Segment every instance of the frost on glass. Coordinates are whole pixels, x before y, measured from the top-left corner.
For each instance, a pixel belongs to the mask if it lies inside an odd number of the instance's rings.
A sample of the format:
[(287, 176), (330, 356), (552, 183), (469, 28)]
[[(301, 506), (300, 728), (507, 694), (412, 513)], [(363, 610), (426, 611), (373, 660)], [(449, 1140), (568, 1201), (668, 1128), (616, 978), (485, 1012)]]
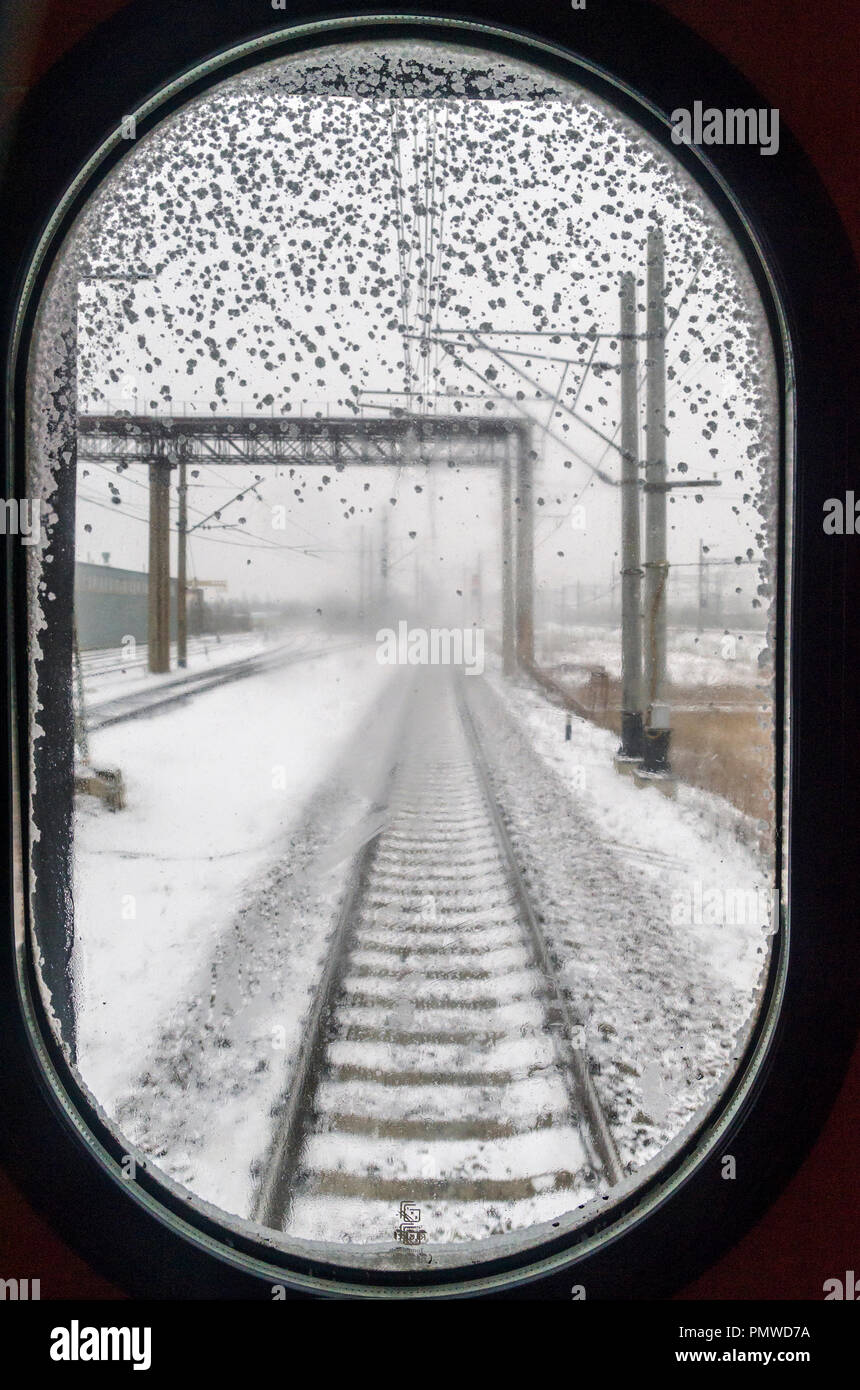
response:
[[(44, 502), (44, 541), (32, 554), (33, 750), (52, 744), (39, 707), (61, 681), (75, 721), (70, 893), (64, 901), (77, 1073), (136, 1161), (235, 1220), (267, 1225), (272, 1239), (336, 1243), (344, 1258), (390, 1262), (474, 1258), (504, 1242), (526, 1244), (581, 1221), (664, 1163), (725, 1092), (755, 1022), (769, 959), (774, 871), (773, 623), (777, 414), (773, 353), (757, 287), (726, 224), (670, 154), (599, 99), (525, 65), (443, 45), (378, 43), (268, 64), (216, 86), (134, 142), (76, 220), (44, 291), (30, 362), (30, 490)], [(627, 274), (636, 316), (634, 441), (645, 562), (648, 368), (663, 347), (666, 383), (666, 681), (645, 722), (671, 724), (670, 770), (650, 779), (616, 757), (622, 708), (621, 387), (620, 289)], [(42, 658), (44, 637), (71, 602), (71, 560), (60, 592), (51, 570), (74, 531), (74, 631), (62, 669)], [(35, 925), (46, 1001), (55, 1014), (63, 988), (62, 937)], [(664, 340), (647, 339), (648, 261), (665, 245)], [(179, 666), (179, 531), (186, 527), (186, 666)], [(36, 803), (30, 831), (45, 853), (47, 822)]]

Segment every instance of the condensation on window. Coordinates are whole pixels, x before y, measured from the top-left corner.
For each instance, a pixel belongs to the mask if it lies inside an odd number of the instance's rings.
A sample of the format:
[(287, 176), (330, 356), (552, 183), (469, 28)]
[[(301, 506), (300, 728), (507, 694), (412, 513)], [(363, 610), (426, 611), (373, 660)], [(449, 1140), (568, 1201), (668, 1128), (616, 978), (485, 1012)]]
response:
[(380, 40), (267, 63), (220, 83), (133, 140), (65, 236), (42, 297), (30, 356), (29, 489), (42, 506), (42, 538), (30, 551), (32, 920), (43, 995), (76, 1074), (135, 1160), (233, 1225), (353, 1263), (456, 1262), (532, 1245), (580, 1224), (662, 1168), (726, 1093), (757, 1021), (775, 930), (775, 639), (779, 406), (774, 354), (762, 299), (734, 234), (675, 156), (604, 100), (538, 68), (456, 44)]

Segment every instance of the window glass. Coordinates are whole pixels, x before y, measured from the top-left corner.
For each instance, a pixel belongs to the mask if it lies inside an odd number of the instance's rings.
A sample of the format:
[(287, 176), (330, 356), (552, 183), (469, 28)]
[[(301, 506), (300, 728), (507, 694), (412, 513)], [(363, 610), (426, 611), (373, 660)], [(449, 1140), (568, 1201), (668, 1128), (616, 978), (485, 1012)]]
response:
[(734, 234), (672, 152), (587, 90), (516, 61), (450, 45), (378, 41), (272, 62), (220, 83), (138, 137), (83, 209), (61, 248), (40, 305), (30, 364), (30, 489), (44, 521), (32, 558), (34, 926), (43, 996), (75, 1070), (135, 1159), (225, 1215), (386, 1268), (427, 1257), (454, 1262), (576, 1226), (662, 1166), (725, 1094), (754, 1027), (767, 976), (774, 919), (775, 833), (774, 623), (779, 404), (773, 348), (757, 285)]

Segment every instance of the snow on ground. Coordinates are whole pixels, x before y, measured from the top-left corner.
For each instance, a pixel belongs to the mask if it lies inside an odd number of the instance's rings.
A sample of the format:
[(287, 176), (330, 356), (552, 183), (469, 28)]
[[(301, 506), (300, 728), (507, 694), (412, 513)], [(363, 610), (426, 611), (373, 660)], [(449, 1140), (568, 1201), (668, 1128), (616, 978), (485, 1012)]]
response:
[[(325, 1202), (300, 1196), (295, 1200), (294, 1219), (305, 1240), (330, 1241), (332, 1229), (343, 1232), (343, 1242), (362, 1245), (371, 1241), (386, 1241), (386, 1264), (393, 1268), (400, 1260), (400, 1251), (390, 1238), (397, 1219), (392, 1223), (392, 1200), (328, 1196)], [(563, 1204), (577, 1207), (593, 1199), (593, 1187), (581, 1181), (578, 1189), (569, 1186), (563, 1194), (553, 1186), (553, 1175), (548, 1175), (546, 1190), (529, 1197), (491, 1204), (487, 1208), (487, 1233), (513, 1232), (523, 1240), (534, 1237), (536, 1226), (543, 1226), (543, 1238), (551, 1238)], [(457, 1245), (475, 1244), (475, 1203), (471, 1201), (446, 1200), (423, 1198), (420, 1208), (422, 1226), (433, 1232), (434, 1242)], [(565, 1160), (577, 1151), (578, 1137), (568, 1130)], [(523, 1248), (519, 1239), (515, 1248)], [(423, 1246), (425, 1255), (431, 1247)]]
[[(93, 758), (123, 767), (129, 808), (113, 815), (98, 802), (80, 798), (76, 826), (76, 960), (80, 1007), (80, 1069), (93, 1094), (132, 1144), (169, 1177), (226, 1211), (251, 1216), (257, 1178), (269, 1149), (356, 849), (379, 827), (380, 786), (393, 755), (408, 682), (367, 649), (343, 651), (216, 689), (160, 715), (94, 733)], [(508, 825), (583, 1035), (583, 1045), (624, 1162), (631, 1172), (651, 1159), (712, 1100), (730, 1077), (755, 1013), (768, 952), (768, 864), (741, 840), (741, 817), (719, 798), (682, 785), (673, 803), (653, 789), (638, 790), (612, 768), (615, 736), (574, 717), (570, 742), (564, 741), (564, 715), (527, 682), (507, 684), (495, 673), (466, 684)], [(506, 1225), (558, 1216), (560, 1195), (544, 1193), (505, 1215)], [(433, 1205), (445, 1230), (469, 1225), (443, 1202)]]
[(81, 1071), (94, 1093), (108, 1111), (147, 1063), (162, 1015), (187, 992), (190, 981), (286, 839), (304, 804), (336, 758), (343, 740), (361, 719), (381, 687), (383, 673), (372, 650), (354, 650), (268, 672), (206, 693), (159, 716), (103, 729), (91, 735), (91, 755), (100, 765), (119, 765), (126, 781), (128, 806), (116, 815), (86, 796), (78, 799), (75, 835), (76, 957)]
[[(690, 686), (761, 685), (767, 673), (759, 663), (766, 648), (768, 635), (763, 630), (735, 628), (707, 629), (699, 634), (695, 629), (669, 626), (667, 633), (669, 676), (673, 686), (684, 687)], [(539, 657), (544, 664), (553, 665), (566, 660), (604, 667), (611, 678), (621, 679), (621, 627), (586, 625), (563, 627), (553, 622), (541, 627), (537, 637)]]
[(565, 741), (565, 715), (529, 683), (509, 684), (492, 674), (472, 691), (498, 794), (572, 1004), (585, 1031), (586, 1050), (623, 1159), (632, 1169), (649, 1160), (719, 1092), (731, 1075), (756, 1012), (769, 951), (771, 915), (770, 865), (743, 841), (743, 818), (719, 797), (680, 784), (675, 802), (653, 788), (640, 789), (612, 767), (618, 737), (574, 716), (570, 741)]

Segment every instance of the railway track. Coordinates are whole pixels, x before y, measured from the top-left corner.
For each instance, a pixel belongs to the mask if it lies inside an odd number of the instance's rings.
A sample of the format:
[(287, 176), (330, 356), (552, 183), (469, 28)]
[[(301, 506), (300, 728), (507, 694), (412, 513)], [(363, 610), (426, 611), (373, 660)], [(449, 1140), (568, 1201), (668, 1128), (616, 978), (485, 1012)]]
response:
[(151, 715), (210, 689), (271, 670), (321, 657), (360, 644), (352, 642), (318, 649), (296, 651), (291, 645), (221, 664), (201, 672), (190, 673), (119, 697), (87, 705), (87, 731), (93, 731), (115, 724)]
[[(133, 658), (124, 655), (115, 648), (83, 650), (80, 654), (80, 664), (83, 677), (87, 681), (101, 677), (115, 675), (125, 675), (131, 671), (147, 672), (148, 666), (148, 646), (144, 641), (136, 644), (136, 653)], [(218, 651), (218, 642), (212, 637), (189, 638), (187, 646), (188, 655), (192, 657), (201, 653), (206, 657), (211, 650)], [(242, 645), (238, 634), (228, 634), (231, 645)], [(175, 643), (171, 643), (171, 650), (175, 657)], [(250, 640), (254, 634), (248, 634), (246, 640)]]
[(577, 1039), (577, 1033), (494, 796), (462, 676), (430, 670), (416, 690), (385, 794), (384, 825), (356, 857), (327, 962), (257, 1195), (255, 1214), (260, 1222), (308, 1239), (392, 1243), (403, 1202), (420, 1208), (420, 1240), (471, 1239), (547, 1218), (607, 1192), (622, 1176), (620, 1161)]

